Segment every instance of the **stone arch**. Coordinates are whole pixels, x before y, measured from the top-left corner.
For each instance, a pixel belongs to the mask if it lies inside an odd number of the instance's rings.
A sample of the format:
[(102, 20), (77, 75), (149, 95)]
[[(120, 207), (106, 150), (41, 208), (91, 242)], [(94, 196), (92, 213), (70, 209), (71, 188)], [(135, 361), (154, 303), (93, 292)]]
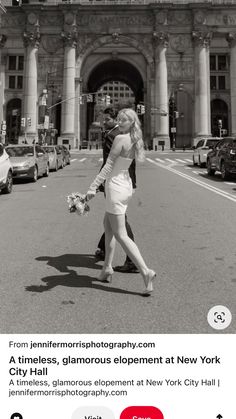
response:
[[(102, 60), (97, 66), (93, 66), (92, 70), (89, 75), (87, 82), (87, 93), (93, 93), (99, 90), (100, 87), (107, 82), (115, 80), (122, 82), (126, 84), (131, 88), (134, 93), (136, 103), (143, 101), (143, 96), (144, 84), (142, 76), (138, 69), (132, 64), (125, 60), (121, 59), (113, 60), (109, 57)], [(92, 122), (93, 111), (94, 107), (94, 102), (88, 103), (87, 110), (87, 129)]]
[[(98, 57), (96, 61), (94, 61), (93, 66), (89, 68), (89, 70), (88, 71), (86, 67), (86, 73), (84, 70), (84, 66), (86, 66), (86, 61), (84, 62), (83, 63), (80, 74), (82, 75), (83, 83), (83, 88), (87, 90), (88, 81), (92, 72), (93, 72), (95, 68), (101, 65), (106, 61), (108, 60), (112, 61), (113, 60), (110, 56), (106, 57), (102, 56), (104, 57)], [(145, 84), (146, 75), (144, 69), (137, 65), (137, 63), (133, 61), (130, 57), (125, 57), (121, 56), (113, 61), (117, 61), (121, 60), (124, 62), (126, 62), (134, 67), (140, 74)]]
[(87, 57), (97, 49), (107, 44), (113, 43), (115, 45), (119, 43), (131, 46), (136, 49), (144, 56), (146, 61), (149, 65), (153, 64), (153, 52), (151, 46), (150, 48), (151, 43), (151, 39), (146, 43), (142, 38), (136, 39), (127, 36), (114, 33), (114, 34), (110, 35), (106, 35), (101, 37), (94, 40), (90, 39), (82, 45), (79, 49), (79, 60), (80, 62), (84, 61)]

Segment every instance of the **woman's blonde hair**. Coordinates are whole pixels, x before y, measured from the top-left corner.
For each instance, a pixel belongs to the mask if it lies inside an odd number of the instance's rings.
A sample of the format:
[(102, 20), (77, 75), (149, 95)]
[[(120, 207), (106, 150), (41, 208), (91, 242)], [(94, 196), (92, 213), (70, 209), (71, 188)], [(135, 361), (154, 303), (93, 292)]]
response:
[(135, 111), (131, 108), (124, 108), (119, 111), (117, 118), (117, 120), (123, 116), (126, 116), (132, 124), (130, 130), (131, 141), (135, 144), (135, 158), (139, 161), (144, 161), (145, 159), (144, 143), (143, 142), (141, 126), (139, 119)]

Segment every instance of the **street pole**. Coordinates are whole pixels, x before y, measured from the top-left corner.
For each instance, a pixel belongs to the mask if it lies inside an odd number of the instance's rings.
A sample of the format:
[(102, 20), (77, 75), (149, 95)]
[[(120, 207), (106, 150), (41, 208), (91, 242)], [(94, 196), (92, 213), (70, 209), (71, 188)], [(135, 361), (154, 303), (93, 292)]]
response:
[(176, 104), (175, 101), (175, 94), (176, 93), (172, 92), (171, 99), (171, 110), (170, 115), (171, 121), (171, 125), (172, 143), (172, 151), (175, 151), (176, 147), (176, 126), (175, 109)]
[(176, 119), (174, 113), (173, 112), (172, 123), (173, 141), (173, 151), (175, 151), (176, 147)]
[(220, 139), (222, 134), (222, 133), (221, 129), (222, 131), (222, 119), (220, 119), (218, 120), (219, 134)]

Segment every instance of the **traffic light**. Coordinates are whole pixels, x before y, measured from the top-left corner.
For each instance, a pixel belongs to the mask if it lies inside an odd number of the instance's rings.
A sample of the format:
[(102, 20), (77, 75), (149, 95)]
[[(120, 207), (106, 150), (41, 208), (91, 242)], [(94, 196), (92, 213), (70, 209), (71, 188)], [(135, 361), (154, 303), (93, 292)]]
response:
[(1, 126), (1, 133), (2, 135), (6, 135), (6, 121), (2, 121)]
[(27, 124), (29, 128), (31, 125), (31, 119), (29, 116), (27, 119)]
[(138, 104), (137, 107), (137, 113), (138, 115), (142, 115), (145, 114), (145, 105)]
[(26, 119), (27, 118), (21, 118), (21, 127), (25, 127)]
[(174, 111), (174, 118), (177, 119), (179, 118), (179, 112), (178, 111)]

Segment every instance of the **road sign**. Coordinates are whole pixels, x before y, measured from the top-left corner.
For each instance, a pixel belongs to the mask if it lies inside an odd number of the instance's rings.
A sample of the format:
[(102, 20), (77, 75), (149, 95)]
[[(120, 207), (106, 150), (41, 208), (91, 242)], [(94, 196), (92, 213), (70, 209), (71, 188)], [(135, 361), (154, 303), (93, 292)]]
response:
[(171, 127), (171, 133), (176, 133), (176, 127)]
[(2, 135), (6, 135), (6, 131), (4, 130), (2, 130)]
[(6, 125), (4, 124), (3, 123), (1, 129), (5, 131), (6, 129)]

